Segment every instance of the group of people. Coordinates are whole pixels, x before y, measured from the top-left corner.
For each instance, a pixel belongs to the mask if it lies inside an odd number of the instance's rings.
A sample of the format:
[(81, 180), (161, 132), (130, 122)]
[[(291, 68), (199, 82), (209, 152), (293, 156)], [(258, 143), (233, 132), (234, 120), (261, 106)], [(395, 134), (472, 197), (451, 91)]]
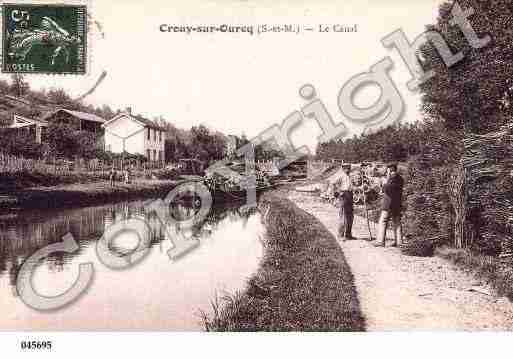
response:
[[(109, 172), (109, 178), (110, 186), (114, 187), (115, 185), (116, 187), (116, 182), (118, 179), (118, 173), (113, 167)], [(130, 182), (130, 173), (128, 169), (124, 169), (126, 170), (121, 171), (121, 175), (120, 182), (124, 182), (125, 184), (129, 184)]]
[[(401, 224), (402, 200), (404, 181), (402, 177), (398, 172), (396, 163), (387, 164), (385, 179), (383, 183), (383, 197), (381, 203), (381, 211), (378, 226), (378, 232), (376, 241), (374, 243), (375, 246), (385, 246), (385, 240), (388, 224), (391, 222), (394, 235), (394, 241), (392, 246), (402, 246), (402, 228)], [(341, 221), (339, 229), (339, 236), (344, 240), (350, 240), (355, 238), (352, 235), (352, 229), (354, 217), (353, 212), (354, 207), (353, 198), (353, 183), (350, 175), (351, 169), (351, 164), (342, 164), (342, 173), (331, 184), (334, 194), (338, 201), (340, 210), (339, 212)]]

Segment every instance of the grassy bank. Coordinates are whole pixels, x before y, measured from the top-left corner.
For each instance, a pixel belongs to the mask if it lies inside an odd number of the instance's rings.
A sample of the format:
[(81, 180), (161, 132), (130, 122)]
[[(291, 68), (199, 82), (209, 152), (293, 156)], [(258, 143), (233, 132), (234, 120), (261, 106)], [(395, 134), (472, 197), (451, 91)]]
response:
[[(83, 184), (107, 181), (109, 180), (109, 170), (84, 172), (78, 171), (67, 171), (55, 173), (49, 172), (42, 172), (35, 170), (24, 169), (16, 172), (4, 172), (0, 173), (0, 193), (11, 193), (20, 190), (37, 187), (47, 187), (74, 184)], [(174, 170), (162, 169), (152, 169), (144, 171), (131, 170), (131, 178), (136, 179), (171, 179), (176, 178), (178, 174)], [(118, 177), (121, 173), (118, 170)]]
[(108, 177), (102, 178), (101, 177), (86, 173), (64, 173), (60, 174), (44, 173), (33, 171), (20, 171), (22, 172), (10, 173), (0, 173), (0, 193), (14, 192), (15, 191), (35, 187), (45, 187), (70, 184), (79, 183), (88, 183), (100, 181), (109, 179)]
[(268, 232), (264, 241), (264, 255), (258, 272), (250, 278), (244, 291), (231, 296), (227, 296), (213, 302), (213, 313), (203, 318), (205, 329), (209, 331), (363, 331), (365, 327), (351, 272), (341, 249), (336, 240), (316, 218), (300, 209), (287, 199), (273, 192), (263, 196), (258, 205)]
[(130, 184), (122, 184), (118, 182), (115, 187), (110, 186), (109, 182), (81, 183), (46, 187), (29, 188), (15, 191), (9, 194), (18, 199), (15, 207), (22, 208), (49, 208), (86, 206), (133, 199), (149, 196), (156, 196), (163, 197), (181, 182), (174, 180), (136, 180)]
[(456, 249), (446, 247), (436, 248), (435, 254), (450, 261), (458, 266), (471, 272), (478, 278), (488, 283), (500, 296), (504, 296), (513, 301), (513, 268), (512, 257), (502, 262), (500, 258), (473, 253), (470, 250)]

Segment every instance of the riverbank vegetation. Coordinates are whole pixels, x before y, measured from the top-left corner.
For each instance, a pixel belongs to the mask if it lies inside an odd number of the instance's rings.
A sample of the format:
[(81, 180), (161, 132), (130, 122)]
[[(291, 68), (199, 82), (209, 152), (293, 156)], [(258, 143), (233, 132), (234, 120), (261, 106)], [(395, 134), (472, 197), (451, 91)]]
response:
[(138, 180), (128, 184), (117, 182), (115, 186), (111, 186), (109, 182), (79, 183), (64, 185), (59, 185), (42, 188), (30, 188), (17, 191), (16, 195), (17, 201), (15, 207), (26, 209), (33, 208), (50, 208), (73, 207), (81, 207), (106, 203), (124, 201), (145, 197), (156, 197), (163, 198), (182, 181), (172, 180)]
[(495, 291), (497, 295), (506, 297), (513, 302), (513, 261), (511, 257), (499, 258), (496, 256), (485, 255), (469, 250), (446, 247), (441, 247), (436, 249), (436, 254), (441, 257), (446, 259), (469, 271), (490, 285)]
[(264, 254), (258, 272), (250, 278), (244, 291), (231, 295), (226, 295), (213, 301), (210, 313), (203, 313), (203, 322), (206, 331), (364, 331), (365, 326), (351, 272), (340, 247), (333, 236), (315, 217), (300, 209), (282, 195), (275, 192), (264, 195), (259, 204), (259, 208), (267, 231), (264, 240)]

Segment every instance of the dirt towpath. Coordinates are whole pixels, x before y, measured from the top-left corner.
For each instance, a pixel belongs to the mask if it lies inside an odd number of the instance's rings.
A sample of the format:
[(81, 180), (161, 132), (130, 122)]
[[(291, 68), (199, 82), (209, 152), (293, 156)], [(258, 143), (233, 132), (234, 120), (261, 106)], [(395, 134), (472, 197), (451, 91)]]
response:
[[(339, 241), (354, 275), (356, 287), (363, 312), (366, 318), (367, 330), (371, 331), (414, 330), (513, 330), (513, 305), (505, 298), (498, 298), (483, 284), (470, 274), (439, 257), (425, 258), (403, 256), (399, 249), (389, 247), (384, 249), (372, 246), (368, 239), (370, 235), (364, 218), (355, 216), (353, 235), (358, 239), (344, 242)], [(338, 223), (338, 212), (332, 205), (325, 203), (312, 194), (290, 191), (289, 198), (299, 207), (315, 216), (336, 236)], [(476, 292), (470, 289), (489, 290), (491, 295)], [(376, 233), (371, 225), (374, 238)]]

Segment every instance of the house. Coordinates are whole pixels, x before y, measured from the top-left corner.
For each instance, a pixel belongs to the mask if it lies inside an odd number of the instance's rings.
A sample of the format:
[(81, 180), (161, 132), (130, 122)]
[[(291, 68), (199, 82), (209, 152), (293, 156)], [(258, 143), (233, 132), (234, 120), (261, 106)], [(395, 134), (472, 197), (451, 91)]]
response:
[(58, 122), (68, 124), (75, 125), (77, 130), (83, 130), (92, 132), (96, 134), (102, 134), (102, 126), (106, 121), (102, 118), (94, 114), (84, 112), (67, 110), (65, 109), (58, 109), (42, 117), (42, 120), (48, 122)]
[(143, 155), (150, 161), (161, 162), (165, 162), (165, 129), (153, 122), (138, 115), (133, 115), (129, 107), (126, 111), (122, 112), (102, 125), (105, 132), (105, 150), (115, 153), (127, 152), (133, 154), (139, 154)]
[(7, 128), (15, 129), (18, 131), (25, 131), (31, 134), (34, 138), (36, 143), (41, 143), (42, 141), (43, 133), (48, 126), (48, 122), (41, 120), (37, 120), (21, 116), (14, 114), (12, 124)]

